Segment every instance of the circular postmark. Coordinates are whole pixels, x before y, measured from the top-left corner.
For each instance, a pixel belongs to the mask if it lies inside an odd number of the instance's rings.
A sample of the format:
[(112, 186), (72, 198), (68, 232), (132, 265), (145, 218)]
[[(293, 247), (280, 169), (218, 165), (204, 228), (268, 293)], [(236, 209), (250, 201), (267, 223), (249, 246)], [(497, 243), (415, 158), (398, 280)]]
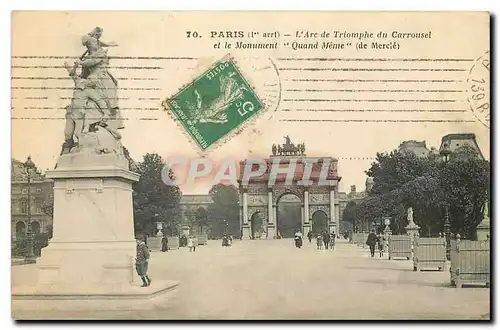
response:
[(488, 128), (490, 127), (490, 51), (488, 51), (483, 55), (476, 59), (469, 72), (467, 83), (467, 99), (472, 112), (481, 124)]

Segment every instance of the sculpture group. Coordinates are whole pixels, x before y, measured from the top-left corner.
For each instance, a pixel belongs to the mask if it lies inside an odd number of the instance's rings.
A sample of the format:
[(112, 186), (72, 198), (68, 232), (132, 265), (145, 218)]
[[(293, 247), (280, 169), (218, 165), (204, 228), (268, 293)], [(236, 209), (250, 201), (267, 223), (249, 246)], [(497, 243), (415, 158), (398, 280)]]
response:
[(100, 40), (103, 32), (102, 28), (96, 27), (89, 33), (82, 37), (82, 45), (86, 47), (86, 52), (71, 65), (65, 61), (64, 65), (74, 82), (74, 89), (71, 104), (66, 107), (65, 141), (62, 147), (61, 155), (71, 153), (83, 152), (93, 154), (115, 153), (123, 156), (123, 149), (120, 142), (121, 136), (119, 130), (124, 128), (123, 122), (118, 104), (117, 87), (117, 81), (108, 70), (109, 62), (107, 47), (118, 46), (112, 42), (106, 43)]
[(304, 156), (305, 154), (305, 144), (303, 143), (296, 145), (292, 143), (290, 138), (288, 135), (284, 137), (285, 141), (285, 143), (281, 145), (279, 145), (273, 144), (272, 148), (272, 152), (273, 156), (279, 155), (280, 156), (293, 156), (291, 155), (298, 156), (296, 155)]

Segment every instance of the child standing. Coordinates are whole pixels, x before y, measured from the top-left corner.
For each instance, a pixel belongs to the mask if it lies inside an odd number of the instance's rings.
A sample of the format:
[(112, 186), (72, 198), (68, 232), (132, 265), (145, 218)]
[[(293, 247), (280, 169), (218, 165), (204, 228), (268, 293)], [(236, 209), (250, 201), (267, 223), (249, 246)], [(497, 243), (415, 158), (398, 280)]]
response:
[(316, 238), (317, 245), (317, 249), (320, 249), (320, 251), (323, 247), (323, 242), (322, 235), (320, 234), (318, 234)]
[(189, 249), (189, 252), (193, 252), (194, 245), (194, 241), (192, 236), (191, 235), (188, 239), (187, 245)]

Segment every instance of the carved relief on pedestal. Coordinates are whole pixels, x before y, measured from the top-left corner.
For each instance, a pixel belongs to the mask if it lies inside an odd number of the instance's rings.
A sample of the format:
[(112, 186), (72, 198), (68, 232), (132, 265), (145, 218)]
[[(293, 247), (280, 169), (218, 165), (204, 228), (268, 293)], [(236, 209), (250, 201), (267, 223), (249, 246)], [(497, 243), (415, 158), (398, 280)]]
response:
[(262, 194), (263, 195), (267, 194), (267, 185), (263, 184), (253, 184), (248, 186), (247, 191), (249, 195), (258, 195)]
[(268, 198), (267, 193), (264, 193), (260, 195), (248, 195), (248, 203), (249, 205), (260, 206), (266, 206), (268, 203)]
[(325, 185), (321, 186), (309, 186), (308, 190), (310, 195), (315, 194), (323, 194), (329, 192), (330, 187), (328, 186), (324, 186)]
[(315, 204), (329, 204), (329, 196), (328, 192), (324, 192), (319, 194), (317, 193), (313, 194), (309, 194), (309, 201), (310, 205)]

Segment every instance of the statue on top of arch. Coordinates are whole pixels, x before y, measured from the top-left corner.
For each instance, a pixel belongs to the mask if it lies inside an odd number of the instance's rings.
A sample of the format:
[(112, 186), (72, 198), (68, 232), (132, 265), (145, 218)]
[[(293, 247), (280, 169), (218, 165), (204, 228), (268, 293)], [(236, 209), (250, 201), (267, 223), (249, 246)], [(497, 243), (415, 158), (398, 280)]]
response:
[(272, 144), (272, 155), (275, 156), (305, 156), (305, 145), (306, 144), (302, 143), (296, 145), (292, 143), (290, 138), (288, 135), (284, 136), (285, 142), (285, 143), (281, 145)]
[(117, 90), (118, 86), (117, 81), (108, 70), (109, 60), (106, 47), (118, 46), (113, 42), (104, 42), (100, 40), (103, 32), (103, 28), (97, 27), (82, 38), (82, 45), (86, 47), (86, 51), (71, 65), (65, 61), (64, 65), (74, 83), (74, 89), (71, 104), (66, 107), (66, 124), (64, 132), (65, 138), (60, 155), (71, 153), (98, 154), (106, 154), (113, 153), (119, 156), (124, 156), (122, 147), (120, 130), (124, 128), (123, 121), (118, 104)]

